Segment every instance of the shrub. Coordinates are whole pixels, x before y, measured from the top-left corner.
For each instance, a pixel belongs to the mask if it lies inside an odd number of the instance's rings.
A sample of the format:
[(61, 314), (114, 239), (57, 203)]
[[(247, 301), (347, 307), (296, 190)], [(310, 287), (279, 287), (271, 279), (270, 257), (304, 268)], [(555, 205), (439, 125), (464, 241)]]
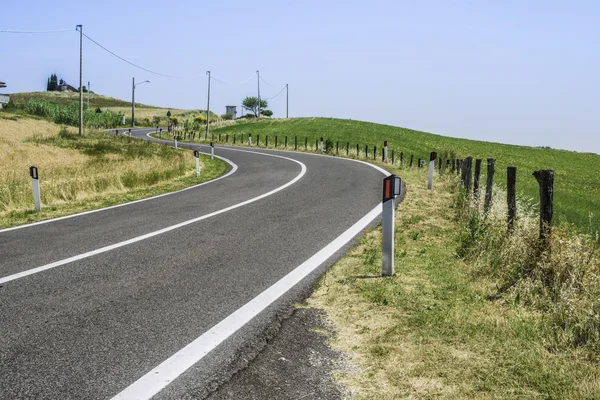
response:
[(333, 141), (329, 140), (331, 139), (326, 139), (325, 144), (325, 149), (324, 149), (326, 153), (333, 153), (334, 145)]

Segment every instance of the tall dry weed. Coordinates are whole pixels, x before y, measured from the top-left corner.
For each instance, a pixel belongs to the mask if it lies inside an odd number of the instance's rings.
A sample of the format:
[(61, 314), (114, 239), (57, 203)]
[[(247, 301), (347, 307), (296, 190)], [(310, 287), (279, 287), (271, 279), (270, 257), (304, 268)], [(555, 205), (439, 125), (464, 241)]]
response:
[(600, 354), (600, 258), (594, 234), (590, 233), (584, 234), (578, 233), (573, 226), (563, 225), (554, 228), (551, 237), (546, 241), (539, 239), (539, 217), (536, 213), (537, 206), (526, 199), (518, 199), (518, 219), (509, 231), (506, 221), (507, 209), (505, 200), (507, 192), (495, 186), (495, 200), (489, 213), (484, 215), (482, 206), (465, 197), (464, 190), (459, 193), (457, 204), (463, 228), (456, 253), (471, 265), (474, 273), (486, 275), (496, 280), (496, 287), (489, 299), (499, 299), (515, 305), (530, 307), (540, 311), (550, 328), (549, 349), (584, 346), (594, 354)]

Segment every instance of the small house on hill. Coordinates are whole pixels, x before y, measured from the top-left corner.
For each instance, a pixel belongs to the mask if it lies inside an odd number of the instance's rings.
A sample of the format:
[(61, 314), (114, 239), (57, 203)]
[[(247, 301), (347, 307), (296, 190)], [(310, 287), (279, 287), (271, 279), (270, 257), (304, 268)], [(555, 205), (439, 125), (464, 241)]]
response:
[[(10, 100), (10, 96), (7, 94), (0, 94), (0, 110), (3, 106), (3, 104), (7, 104)], [(4, 82), (0, 82), (0, 88), (6, 88), (6, 83)]]

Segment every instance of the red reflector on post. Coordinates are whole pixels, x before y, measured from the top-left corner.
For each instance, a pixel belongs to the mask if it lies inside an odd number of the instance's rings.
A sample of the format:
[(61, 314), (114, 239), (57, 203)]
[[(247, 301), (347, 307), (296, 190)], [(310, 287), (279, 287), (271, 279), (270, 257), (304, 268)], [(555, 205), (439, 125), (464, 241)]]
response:
[(394, 194), (394, 189), (396, 180), (396, 176), (395, 175), (391, 175), (385, 178), (384, 177), (383, 192), (383, 197), (382, 201), (385, 202), (394, 199), (395, 195)]

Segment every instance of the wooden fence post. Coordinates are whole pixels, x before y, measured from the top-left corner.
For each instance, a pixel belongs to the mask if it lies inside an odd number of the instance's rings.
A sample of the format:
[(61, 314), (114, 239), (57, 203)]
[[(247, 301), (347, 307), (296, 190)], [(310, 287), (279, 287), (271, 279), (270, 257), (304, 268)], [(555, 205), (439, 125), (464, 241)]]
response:
[(464, 186), (467, 196), (470, 196), (472, 177), (472, 157), (467, 157), (467, 158), (463, 160), (462, 167), (463, 186)]
[(476, 159), (475, 167), (474, 186), (473, 184), (474, 199), (477, 203), (479, 200), (479, 191), (480, 181), (481, 167), (482, 159)]
[(508, 205), (507, 219), (508, 229), (511, 230), (516, 219), (516, 211), (517, 213), (516, 204), (516, 184), (517, 168), (508, 166), (507, 169), (507, 207)]
[(551, 234), (553, 214), (553, 196), (554, 170), (539, 170), (532, 173), (538, 182), (540, 191), (540, 239), (547, 240)]
[(349, 156), (349, 142), (347, 142), (346, 151), (346, 155)]
[(376, 160), (376, 146), (374, 146), (373, 149), (373, 160)]
[(305, 139), (305, 152), (307, 150), (308, 140), (306, 136)]
[(492, 197), (493, 185), (495, 170), (495, 159), (491, 158), (487, 158), (487, 176), (486, 189), (484, 207), (484, 214), (488, 214), (492, 204)]
[(358, 159), (359, 156), (359, 145), (357, 142), (356, 149), (356, 155)]
[(404, 160), (403, 157), (403, 152), (401, 152), (400, 155), (400, 165), (403, 165)]
[(408, 167), (412, 168), (413, 166), (413, 161), (414, 155), (411, 155), (410, 162), (410, 166)]
[(452, 167), (451, 171), (453, 174), (456, 170), (456, 159), (453, 158), (452, 161)]
[(391, 162), (393, 166), (394, 164), (394, 149), (392, 149), (391, 156)]

